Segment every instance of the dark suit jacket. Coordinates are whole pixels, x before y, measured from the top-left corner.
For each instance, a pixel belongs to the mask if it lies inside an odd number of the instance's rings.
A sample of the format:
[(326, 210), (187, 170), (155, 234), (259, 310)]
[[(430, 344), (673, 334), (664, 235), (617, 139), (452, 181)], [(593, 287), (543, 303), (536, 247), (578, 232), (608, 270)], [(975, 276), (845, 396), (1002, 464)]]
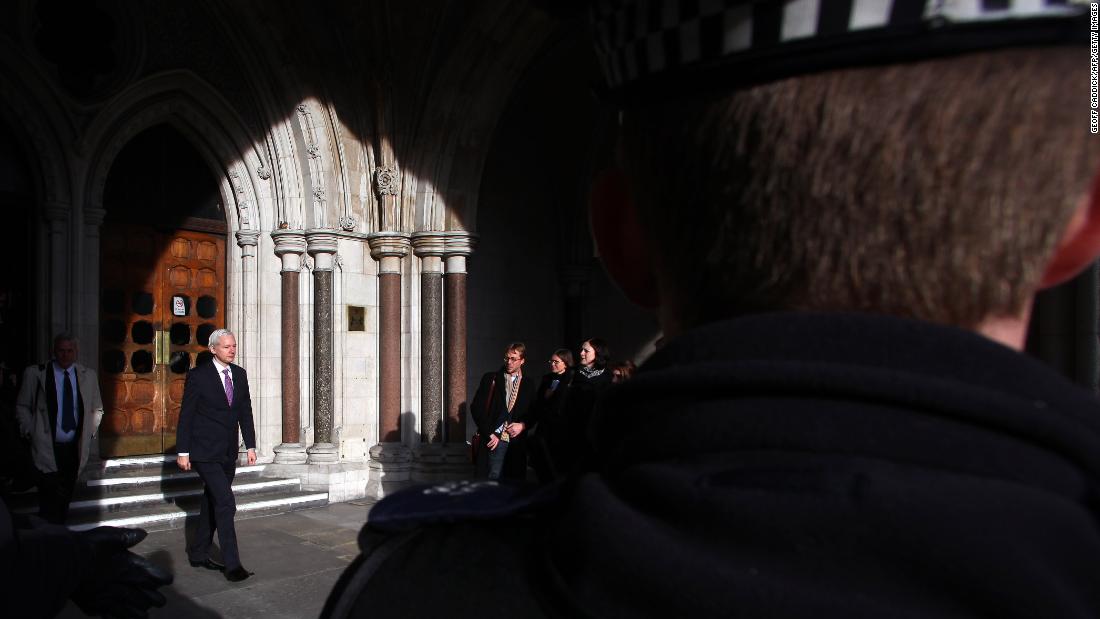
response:
[[(496, 372), (490, 372), (483, 375), (473, 401), (471, 411), (479, 432), (487, 441), (488, 435), (504, 421), (527, 423), (529, 409), (537, 394), (538, 378), (525, 372), (520, 383), (518, 394), (510, 415), (506, 407), (505, 399), (506, 391), (506, 382), (503, 369)], [(487, 402), (491, 390), (493, 399)]]
[[(490, 434), (504, 421), (529, 423), (528, 414), (537, 394), (538, 378), (534, 375), (525, 373), (519, 385), (519, 392), (510, 414), (506, 407), (506, 384), (503, 369), (494, 372), (486, 373), (482, 378), (472, 403), (471, 413), (478, 427), (483, 455), (488, 452), (484, 447)], [(527, 429), (524, 433), (511, 440), (505, 458), (503, 473), (504, 479), (525, 479), (527, 464), (526, 447)], [(483, 476), (488, 475), (488, 457), (479, 457), (477, 464), (479, 474)]]
[(247, 375), (244, 369), (236, 365), (230, 364), (234, 385), (234, 400), (232, 406), (228, 404), (220, 375), (211, 360), (190, 370), (186, 380), (177, 433), (177, 453), (189, 453), (190, 460), (200, 462), (228, 462), (236, 460), (238, 451), (237, 434), (239, 426), (246, 448), (255, 449), (255, 434)]

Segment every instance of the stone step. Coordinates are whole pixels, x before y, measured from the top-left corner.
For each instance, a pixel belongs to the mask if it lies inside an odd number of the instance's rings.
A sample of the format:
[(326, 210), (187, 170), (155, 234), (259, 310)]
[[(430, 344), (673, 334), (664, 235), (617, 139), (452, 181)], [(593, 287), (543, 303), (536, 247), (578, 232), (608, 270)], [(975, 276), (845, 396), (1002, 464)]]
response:
[[(199, 480), (198, 474), (194, 471), (182, 471), (173, 464), (162, 468), (149, 468), (145, 467), (120, 469), (100, 478), (91, 478), (86, 480), (86, 487), (90, 489), (97, 489), (103, 492), (112, 492), (149, 484), (158, 484), (182, 482)], [(257, 464), (252, 466), (237, 466), (235, 478), (246, 477), (259, 477), (266, 465)]]
[[(70, 509), (67, 525), (72, 529), (81, 530), (102, 526), (137, 526), (153, 531), (182, 527), (188, 516), (197, 516), (203, 492), (201, 480), (195, 471), (179, 471), (173, 454), (160, 455), (106, 460), (91, 467), (87, 478), (78, 483)], [(237, 466), (233, 487), (239, 518), (278, 514), (288, 511), (328, 504), (328, 492), (301, 490), (301, 480), (295, 476), (277, 477), (262, 477), (265, 465)], [(37, 511), (37, 491), (33, 491), (7, 496), (8, 508), (17, 513), (33, 513)]]
[[(73, 530), (85, 530), (99, 526), (139, 527), (151, 531), (164, 530), (182, 527), (188, 517), (198, 516), (200, 496), (189, 496), (176, 499), (171, 502), (146, 506), (141, 509), (115, 513), (107, 513), (87, 511), (80, 514), (71, 514), (67, 526)], [(293, 491), (289, 492), (274, 492), (237, 494), (237, 519), (272, 515), (303, 508), (323, 506), (328, 503), (328, 494), (324, 492)]]

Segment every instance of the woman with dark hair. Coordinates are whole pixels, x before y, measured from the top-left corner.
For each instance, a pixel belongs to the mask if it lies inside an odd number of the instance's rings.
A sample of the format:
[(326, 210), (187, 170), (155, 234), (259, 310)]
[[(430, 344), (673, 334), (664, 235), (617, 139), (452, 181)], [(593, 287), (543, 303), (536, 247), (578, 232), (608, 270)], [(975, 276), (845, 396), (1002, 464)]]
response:
[(560, 445), (568, 440), (568, 431), (563, 416), (563, 406), (575, 375), (572, 351), (564, 347), (554, 351), (549, 360), (550, 372), (542, 377), (537, 392), (537, 399), (532, 403), (529, 415), (534, 427), (529, 439), (531, 445), (530, 452), (530, 464), (535, 470), (540, 481), (547, 482), (558, 476), (553, 454), (561, 450)]
[[(611, 373), (607, 365), (611, 352), (605, 341), (599, 338), (588, 338), (582, 342), (580, 349), (580, 363), (556, 402), (553, 421), (549, 426), (545, 443), (551, 475), (556, 478), (564, 477), (570, 472), (582, 469), (587, 455), (596, 449), (596, 440), (588, 434), (589, 421), (600, 393), (611, 385)], [(539, 474), (545, 481), (545, 470)]]
[(606, 387), (611, 381), (611, 376), (607, 369), (607, 365), (610, 358), (610, 349), (602, 338), (590, 338), (582, 342), (580, 349), (580, 366), (577, 371), (579, 381), (590, 383), (600, 389)]

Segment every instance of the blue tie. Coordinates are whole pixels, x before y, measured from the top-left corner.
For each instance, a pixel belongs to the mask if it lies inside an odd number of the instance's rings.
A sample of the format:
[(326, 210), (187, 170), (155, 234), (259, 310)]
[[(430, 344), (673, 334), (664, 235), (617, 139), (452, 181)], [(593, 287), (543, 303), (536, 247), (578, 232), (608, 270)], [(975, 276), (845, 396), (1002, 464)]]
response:
[(74, 411), (74, 397), (73, 388), (69, 378), (69, 372), (66, 368), (63, 372), (63, 380), (62, 419), (62, 430), (67, 433), (76, 429), (76, 423)]

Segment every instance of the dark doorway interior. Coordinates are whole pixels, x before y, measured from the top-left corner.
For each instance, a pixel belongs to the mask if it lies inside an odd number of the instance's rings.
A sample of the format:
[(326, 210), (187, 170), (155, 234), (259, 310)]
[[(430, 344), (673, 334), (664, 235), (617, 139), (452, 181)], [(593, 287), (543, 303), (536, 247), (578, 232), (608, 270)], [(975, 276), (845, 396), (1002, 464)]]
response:
[(211, 354), (206, 349), (209, 334), (225, 324), (226, 223), (216, 176), (193, 146), (175, 128), (161, 124), (138, 135), (119, 153), (106, 183), (104, 205), (107, 212), (101, 241), (100, 342), (100, 375), (105, 411), (100, 444), (103, 457), (172, 452), (175, 447), (175, 435), (186, 372)]
[(37, 272), (35, 239), (37, 230), (34, 225), (39, 212), (36, 206), (33, 178), (23, 150), (10, 128), (0, 122), (0, 216), (7, 234), (0, 246), (0, 262), (5, 268), (0, 269), (0, 357), (5, 373), (18, 371), (34, 361), (34, 349), (33, 334), (37, 333), (35, 322), (36, 315), (34, 278)]

